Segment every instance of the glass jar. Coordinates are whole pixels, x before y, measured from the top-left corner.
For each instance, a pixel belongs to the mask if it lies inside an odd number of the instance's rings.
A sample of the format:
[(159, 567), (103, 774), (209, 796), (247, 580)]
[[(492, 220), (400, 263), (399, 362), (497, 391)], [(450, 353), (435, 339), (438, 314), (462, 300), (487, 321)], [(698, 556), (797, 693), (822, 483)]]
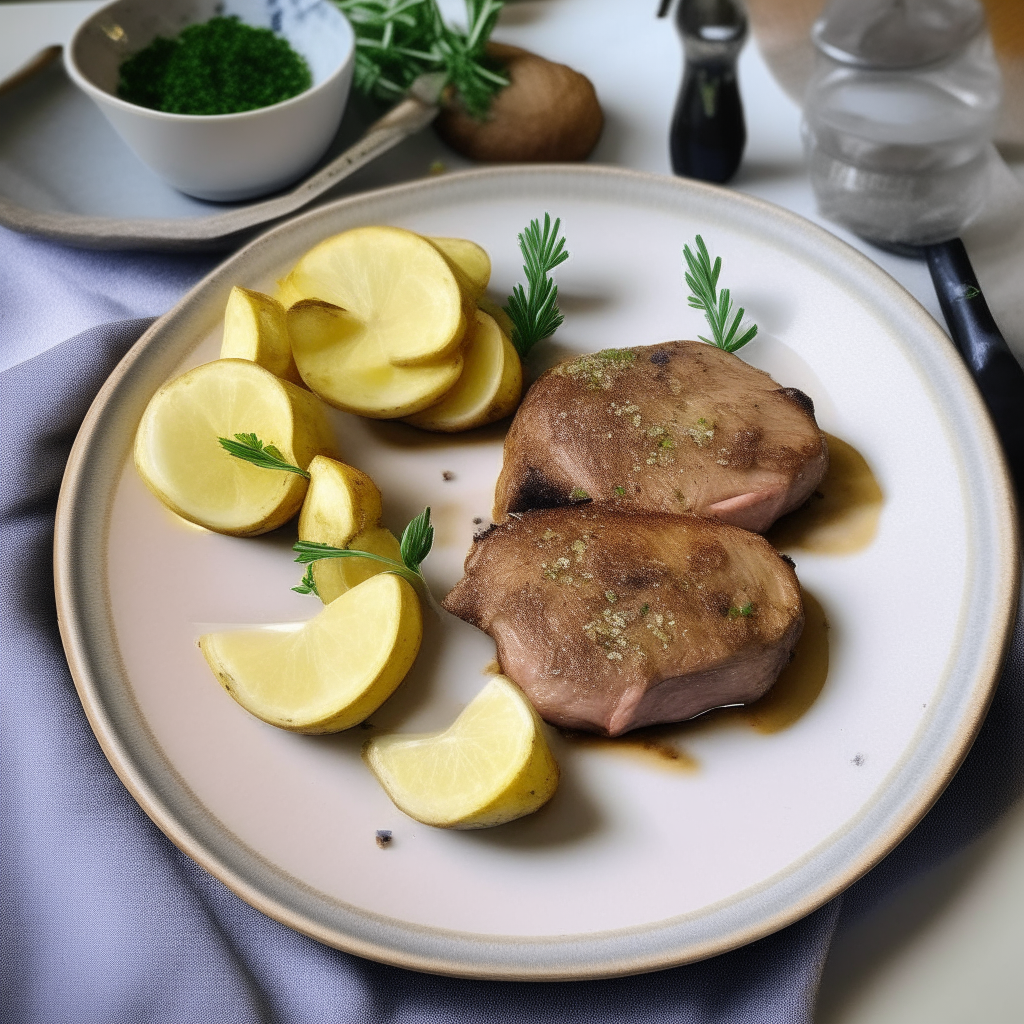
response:
[(816, 66), (806, 93), (803, 130), (812, 183), (821, 213), (866, 238), (885, 243), (926, 244), (954, 237), (983, 204), (988, 190), (988, 164), (995, 154), (991, 144), (1001, 95), (1000, 76), (980, 5), (974, 0), (833, 0), (815, 27)]

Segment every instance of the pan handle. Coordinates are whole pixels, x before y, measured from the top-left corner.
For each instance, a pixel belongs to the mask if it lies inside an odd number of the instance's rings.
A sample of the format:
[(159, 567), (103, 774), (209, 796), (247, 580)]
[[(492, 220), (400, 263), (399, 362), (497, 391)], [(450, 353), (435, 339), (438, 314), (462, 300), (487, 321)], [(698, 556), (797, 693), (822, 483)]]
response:
[(962, 241), (957, 238), (925, 247), (926, 258), (942, 311), (952, 338), (969, 369), (987, 406), (1001, 441), (1020, 498), (1024, 500), (1024, 370), (1007, 345), (990, 311)]

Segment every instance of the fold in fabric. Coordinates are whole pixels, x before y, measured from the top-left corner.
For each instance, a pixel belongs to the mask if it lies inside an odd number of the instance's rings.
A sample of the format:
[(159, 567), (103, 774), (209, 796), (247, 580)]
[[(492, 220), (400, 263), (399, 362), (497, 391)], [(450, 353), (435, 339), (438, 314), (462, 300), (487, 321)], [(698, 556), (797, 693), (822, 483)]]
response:
[[(51, 565), (55, 503), (69, 450), (94, 394), (150, 320), (131, 320), (92, 329), (0, 375), (0, 437), (3, 441), (0, 537), (0, 892), (4, 904), (0, 926), (0, 1020), (14, 1024), (318, 1024), (529, 1022), (533, 1024), (748, 1024), (810, 1024), (820, 974), (840, 912), (840, 899), (769, 938), (706, 962), (631, 978), (579, 983), (495, 983), (432, 977), (367, 961), (310, 940), (255, 911), (176, 849), (136, 805), (105, 759), (87, 723), (70, 677), (57, 629)], [(851, 890), (855, 904), (866, 907), (918, 870), (957, 848), (987, 826), (1021, 793), (1022, 647), (1015, 641), (1010, 665), (985, 727), (964, 769), (924, 823), (889, 859)]]

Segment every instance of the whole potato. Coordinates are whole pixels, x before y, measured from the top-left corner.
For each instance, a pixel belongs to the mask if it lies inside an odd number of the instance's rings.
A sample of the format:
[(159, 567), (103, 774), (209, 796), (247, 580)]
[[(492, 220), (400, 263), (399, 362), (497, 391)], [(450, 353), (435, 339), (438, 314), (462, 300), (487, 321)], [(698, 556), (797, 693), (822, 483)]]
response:
[(596, 145), (603, 127), (603, 114), (592, 83), (583, 75), (565, 65), (552, 62), (521, 48), (492, 42), (488, 44), (487, 54), (504, 67), (511, 84), (496, 94), (486, 119), (480, 122), (467, 113), (456, 94), (448, 96), (435, 124), (440, 137), (456, 151), (473, 160), (485, 162), (558, 162), (584, 160)]

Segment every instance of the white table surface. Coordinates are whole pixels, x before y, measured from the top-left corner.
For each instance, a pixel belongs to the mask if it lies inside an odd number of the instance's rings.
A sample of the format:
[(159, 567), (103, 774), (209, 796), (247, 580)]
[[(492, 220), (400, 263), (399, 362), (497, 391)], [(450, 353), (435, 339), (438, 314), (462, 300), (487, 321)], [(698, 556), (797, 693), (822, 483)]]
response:
[[(1018, 1024), (1024, 1020), (1024, 971), (1020, 963), (1024, 942), (1024, 802), (1020, 802), (986, 835), (952, 859), (906, 886), (898, 895), (838, 935), (824, 973), (817, 1016), (818, 1024)], [(519, 0), (506, 7), (494, 37), (541, 52), (585, 72), (594, 83), (606, 115), (606, 128), (592, 160), (668, 174), (667, 130), (681, 73), (681, 49), (669, 22), (655, 19), (656, 0)], [(817, 217), (799, 139), (800, 111), (773, 79), (752, 43), (741, 57), (740, 81), (749, 132), (743, 165), (730, 187), (782, 205), (821, 224), (873, 258), (943, 322), (925, 264), (886, 254)], [(977, 224), (965, 231), (964, 238), (992, 311), (1018, 357), (1024, 354), (1024, 165), (999, 169), (992, 200)], [(44, 46), (66, 42), (76, 25), (101, 4), (89, 0), (55, 0), (51, 2), (0, 4), (0, 81)], [(361, 185), (421, 176), (433, 143), (413, 140), (391, 155), (385, 168), (362, 172)], [(3, 365), (28, 357), (55, 340), (40, 331), (42, 342), (27, 338), (18, 353), (4, 353)], [(461, 0), (442, 0), (441, 7), (457, 18)], [(449, 167), (464, 165), (448, 156)]]

